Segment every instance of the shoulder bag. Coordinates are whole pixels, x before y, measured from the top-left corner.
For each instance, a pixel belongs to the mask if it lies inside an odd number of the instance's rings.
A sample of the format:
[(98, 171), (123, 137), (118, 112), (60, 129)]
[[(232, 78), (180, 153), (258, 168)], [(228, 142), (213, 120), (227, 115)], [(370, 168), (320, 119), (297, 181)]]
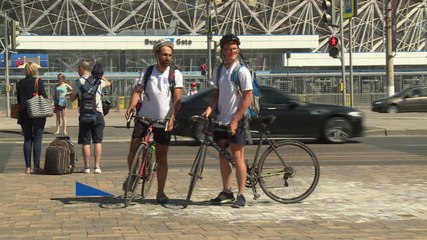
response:
[(39, 78), (36, 78), (35, 83), (33, 95), (34, 96), (26, 101), (28, 114), (30, 118), (36, 118), (49, 117), (53, 116), (53, 110), (52, 105), (49, 99), (44, 98), (43, 96), (38, 94), (38, 84)]

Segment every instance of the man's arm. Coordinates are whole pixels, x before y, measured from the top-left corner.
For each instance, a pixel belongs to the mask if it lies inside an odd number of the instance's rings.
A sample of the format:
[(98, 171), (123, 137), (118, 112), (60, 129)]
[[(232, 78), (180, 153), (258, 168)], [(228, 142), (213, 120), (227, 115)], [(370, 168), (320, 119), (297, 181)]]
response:
[(133, 90), (131, 94), (131, 98), (129, 104), (129, 105), (125, 113), (125, 117), (128, 118), (129, 118), (130, 114), (135, 108), (138, 103), (141, 99), (141, 95), (144, 89), (143, 86), (144, 85), (138, 84)]
[(73, 87), (72, 91), (70, 95), (70, 100), (71, 102), (75, 101), (78, 97), (78, 90), (77, 81), (81, 81), (80, 80), (76, 80), (76, 84)]
[(174, 94), (173, 105), (171, 113), (169, 117), (169, 120), (166, 131), (171, 131), (174, 127), (174, 123), (176, 115), (179, 113), (180, 108), (181, 104), (182, 88), (180, 87), (174, 89)]
[(219, 89), (217, 88), (216, 88), (212, 90), (214, 91), (213, 92), (211, 96), (210, 102), (208, 106), (205, 111), (201, 114), (201, 116), (206, 118), (210, 116), (212, 113), (215, 108), (216, 110), (216, 108), (218, 104), (219, 93)]

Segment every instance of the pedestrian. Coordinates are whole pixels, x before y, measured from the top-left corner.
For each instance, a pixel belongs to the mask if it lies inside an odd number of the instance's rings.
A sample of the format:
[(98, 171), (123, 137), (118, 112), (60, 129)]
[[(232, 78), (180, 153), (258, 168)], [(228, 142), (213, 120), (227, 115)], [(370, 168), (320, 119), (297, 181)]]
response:
[[(78, 99), (80, 103), (79, 114), (79, 123), (78, 144), (82, 144), (82, 153), (84, 161), (84, 166), (81, 172), (84, 173), (90, 173), (90, 166), (91, 148), (90, 144), (93, 143), (94, 147), (94, 173), (98, 174), (102, 172), (100, 165), (102, 153), (102, 142), (104, 133), (105, 123), (103, 114), (101, 93), (103, 88), (111, 86), (111, 84), (105, 76), (103, 76), (103, 71), (100, 76), (94, 77), (94, 72), (91, 73), (90, 64), (87, 60), (81, 60), (78, 65), (77, 68), (80, 78), (75, 81), (70, 98), (71, 102)], [(94, 101), (89, 105), (94, 106), (94, 117), (92, 123), (83, 118), (88, 116), (83, 115), (82, 108), (83, 110), (82, 96), (86, 96), (85, 93), (94, 92)], [(99, 73), (95, 74), (99, 76)]]
[(246, 67), (242, 66), (238, 75), (240, 83), (240, 89), (231, 79), (231, 75), (234, 69), (240, 65), (239, 59), (241, 52), (239, 47), (240, 41), (236, 35), (232, 34), (225, 34), (220, 41), (220, 51), (222, 59), (222, 67), (218, 77), (218, 66), (214, 69), (212, 79), (214, 90), (209, 105), (202, 114), (203, 117), (209, 117), (214, 111), (218, 120), (225, 124), (229, 124), (229, 132), (214, 131), (214, 141), (224, 148), (229, 146), (232, 154), (236, 163), (236, 174), (238, 190), (237, 195), (237, 199), (235, 199), (231, 188), (232, 180), (232, 167), (225, 157), (221, 153), (219, 154), (221, 175), (223, 184), (223, 189), (216, 198), (209, 200), (213, 204), (218, 204), (233, 203), (232, 207), (245, 207), (246, 201), (244, 196), (247, 170), (244, 160), (244, 146), (246, 142), (247, 136), (245, 129), (245, 113), (252, 100), (252, 82), (250, 72)]
[[(142, 116), (158, 120), (168, 119), (167, 127), (159, 125), (153, 127), (153, 138), (156, 146), (155, 151), (156, 161), (158, 165), (157, 172), (157, 189), (156, 199), (158, 203), (163, 204), (169, 200), (164, 191), (168, 170), (167, 156), (170, 143), (170, 131), (173, 130), (175, 117), (179, 109), (181, 99), (183, 84), (183, 77), (180, 71), (172, 68), (171, 64), (173, 59), (173, 54), (174, 44), (168, 40), (162, 40), (153, 45), (153, 53), (156, 59), (157, 63), (141, 72), (141, 75), (138, 84), (134, 89), (132, 93), (130, 102), (125, 114), (127, 119), (141, 100), (142, 100), (140, 109), (137, 114), (141, 117)], [(147, 125), (142, 121), (136, 121), (132, 135), (129, 152), (127, 160), (129, 169), (135, 153), (141, 140), (147, 129)], [(171, 88), (170, 77), (170, 71), (174, 71), (174, 82)], [(149, 74), (147, 69), (152, 69), (151, 74), (144, 77), (145, 74)], [(127, 184), (127, 178), (123, 185), (124, 190)], [(143, 93), (143, 99), (140, 98)]]
[(60, 72), (57, 76), (58, 82), (55, 88), (54, 97), (53, 96), (54, 104), (54, 110), (56, 117), (56, 130), (55, 135), (61, 134), (61, 119), (62, 121), (62, 133), (67, 136), (67, 124), (66, 113), (67, 103), (66, 96), (71, 94), (72, 88), (69, 84), (65, 82), (65, 75), (61, 73)]
[[(46, 122), (46, 117), (36, 118), (30, 118), (27, 112), (27, 106), (26, 101), (32, 98), (35, 92), (35, 81), (38, 80), (38, 90), (37, 94), (47, 98), (47, 96), (43, 82), (38, 75), (38, 71), (39, 65), (31, 62), (26, 62), (24, 65), (25, 78), (19, 81), (16, 86), (17, 94), (17, 101), (20, 105), (20, 112), (18, 120), (18, 124), (20, 124), (24, 138), (23, 150), (26, 168), (25, 169), (25, 174), (29, 174), (31, 173), (38, 174), (43, 173), (43, 169), (40, 166), (40, 161), (42, 149), (42, 142), (43, 134)], [(31, 161), (32, 157), (34, 161), (34, 168), (31, 170)]]
[(198, 91), (197, 87), (197, 83), (195, 82), (191, 82), (190, 85), (190, 91), (186, 94), (189, 96), (196, 94)]

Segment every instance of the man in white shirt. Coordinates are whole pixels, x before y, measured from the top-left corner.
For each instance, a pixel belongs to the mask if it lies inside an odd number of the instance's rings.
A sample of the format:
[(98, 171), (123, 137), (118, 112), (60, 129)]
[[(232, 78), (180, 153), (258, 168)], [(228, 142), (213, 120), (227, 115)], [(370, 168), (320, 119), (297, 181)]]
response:
[[(229, 124), (230, 135), (226, 132), (214, 132), (214, 139), (220, 146), (225, 147), (230, 146), (231, 152), (236, 163), (236, 175), (238, 188), (237, 199), (235, 199), (231, 188), (232, 167), (229, 162), (221, 153), (219, 154), (220, 162), (220, 167), (223, 184), (223, 189), (216, 198), (210, 200), (212, 204), (218, 204), (233, 203), (232, 206), (236, 208), (245, 206), (246, 200), (244, 196), (247, 170), (244, 160), (244, 146), (246, 142), (247, 135), (246, 135), (244, 115), (252, 100), (252, 79), (248, 69), (240, 64), (239, 60), (240, 52), (240, 40), (235, 34), (225, 34), (220, 41), (221, 55), (223, 63), (214, 69), (212, 79), (214, 90), (208, 107), (201, 115), (208, 118), (214, 110), (217, 110), (217, 120), (225, 124)], [(239, 72), (238, 75), (239, 87), (232, 81), (231, 76), (233, 72), (237, 67)], [(218, 77), (218, 67), (221, 67), (221, 71)]]
[[(138, 115), (150, 118), (156, 120), (162, 120), (169, 119), (167, 127), (159, 125), (153, 127), (153, 135), (156, 148), (157, 174), (158, 189), (156, 197), (157, 202), (164, 205), (169, 200), (164, 191), (165, 184), (168, 172), (167, 155), (170, 142), (170, 131), (173, 130), (175, 117), (179, 109), (183, 85), (183, 77), (180, 71), (175, 69), (171, 69), (171, 64), (173, 56), (173, 43), (168, 40), (161, 40), (153, 46), (153, 52), (156, 58), (157, 62), (150, 70), (151, 74), (144, 79), (144, 74), (148, 74), (147, 71), (150, 67), (141, 73), (140, 81), (133, 91), (129, 105), (126, 111), (126, 117), (128, 118), (134, 109), (141, 100), (141, 93), (143, 97)], [(142, 121), (136, 121), (132, 136), (128, 158), (128, 166), (130, 167), (135, 153), (139, 144), (147, 129), (147, 124)], [(171, 89), (170, 85), (170, 71), (174, 71), (174, 83)], [(122, 185), (125, 188), (127, 181)]]

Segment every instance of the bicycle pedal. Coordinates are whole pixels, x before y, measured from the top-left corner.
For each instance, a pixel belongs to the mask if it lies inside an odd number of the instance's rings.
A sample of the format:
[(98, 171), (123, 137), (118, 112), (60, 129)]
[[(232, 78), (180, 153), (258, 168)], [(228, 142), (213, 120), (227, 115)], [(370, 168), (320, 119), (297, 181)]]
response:
[(260, 198), (260, 194), (254, 194), (254, 198), (252, 199), (256, 200)]

